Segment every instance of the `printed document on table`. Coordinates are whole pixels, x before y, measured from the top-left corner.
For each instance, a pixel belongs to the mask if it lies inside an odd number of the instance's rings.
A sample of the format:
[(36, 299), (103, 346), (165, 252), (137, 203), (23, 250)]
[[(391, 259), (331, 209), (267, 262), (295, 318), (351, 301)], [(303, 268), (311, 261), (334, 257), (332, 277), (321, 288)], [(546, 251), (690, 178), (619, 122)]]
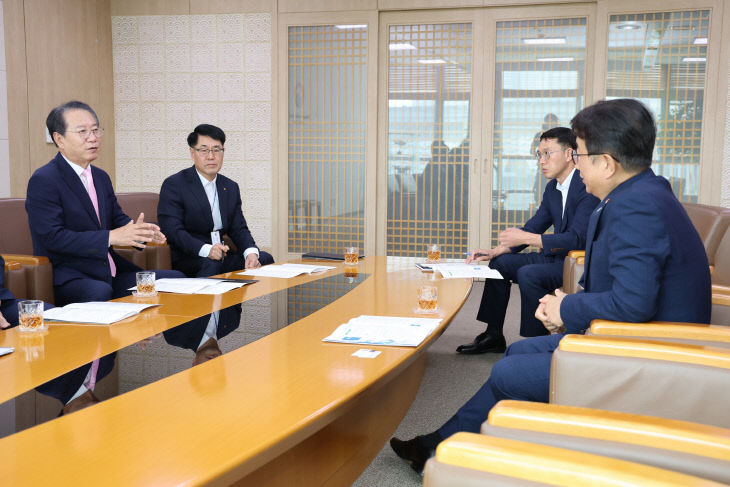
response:
[(447, 279), (452, 278), (474, 278), (501, 279), (504, 277), (498, 271), (485, 265), (481, 265), (461, 263), (445, 263), (443, 264), (431, 264), (431, 266), (435, 272), (441, 273), (442, 277)]
[(375, 316), (362, 315), (351, 319), (346, 323), (341, 325), (329, 336), (322, 340), (326, 342), (394, 346), (404, 346), (415, 347), (421, 344), (441, 323), (442, 319), (401, 317)]
[[(250, 283), (245, 281), (233, 282), (229, 280), (209, 278), (162, 278), (155, 281), (155, 290), (158, 292), (165, 292), (183, 294), (222, 294), (226, 292), (243, 286)], [(136, 286), (128, 289), (131, 290), (136, 290)]]
[(274, 264), (254, 269), (249, 269), (238, 273), (239, 275), (272, 277), (281, 278), (291, 278), (303, 274), (309, 274), (328, 271), (327, 270), (335, 268), (334, 266), (312, 265), (287, 263), (278, 265)]
[(72, 303), (65, 306), (45, 310), (43, 314), (44, 320), (51, 321), (57, 321), (81, 323), (111, 324), (137, 314), (149, 307), (156, 306), (158, 304), (146, 304), (111, 302), (86, 302), (84, 303)]

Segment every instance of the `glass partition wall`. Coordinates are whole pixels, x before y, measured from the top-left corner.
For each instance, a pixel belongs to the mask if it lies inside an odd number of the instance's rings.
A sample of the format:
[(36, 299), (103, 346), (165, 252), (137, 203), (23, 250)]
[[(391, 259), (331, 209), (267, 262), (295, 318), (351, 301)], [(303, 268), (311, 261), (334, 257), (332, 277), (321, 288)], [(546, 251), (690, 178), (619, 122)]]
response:
[(703, 183), (705, 200), (719, 191), (711, 176), (721, 155), (719, 142), (707, 136), (718, 131), (716, 115), (706, 116), (705, 104), (718, 98), (717, 80), (707, 74), (719, 68), (723, 5), (719, 0), (702, 0), (688, 8), (678, 0), (600, 0), (596, 3), (381, 13), (367, 25), (288, 26), (286, 31), (287, 91), (288, 251), (292, 254), (318, 249), (340, 253), (343, 244), (356, 244), (388, 255), (425, 257), (425, 245), (439, 243), (443, 257), (460, 258), (469, 248), (495, 246), (500, 232), (509, 227), (522, 225), (538, 208), (546, 182), (537, 168), (534, 154), (541, 132), (557, 125), (568, 126), (573, 115), (588, 104), (603, 98), (633, 97), (646, 103), (656, 116), (658, 132), (653, 169), (668, 179), (680, 201), (697, 202)]

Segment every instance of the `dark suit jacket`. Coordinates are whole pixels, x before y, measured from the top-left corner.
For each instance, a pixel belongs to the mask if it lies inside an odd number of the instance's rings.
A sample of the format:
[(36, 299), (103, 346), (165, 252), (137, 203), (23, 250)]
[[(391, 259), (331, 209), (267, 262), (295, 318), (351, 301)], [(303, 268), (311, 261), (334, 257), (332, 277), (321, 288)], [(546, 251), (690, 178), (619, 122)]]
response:
[[(522, 229), (531, 233), (542, 234), (543, 254), (562, 259), (572, 250), (581, 250), (585, 248), (585, 239), (589, 216), (596, 207), (599, 201), (596, 197), (586, 192), (585, 187), (579, 172), (575, 171), (571, 180), (564, 212), (562, 206), (562, 194), (557, 188), (557, 180), (553, 179), (546, 185), (541, 203), (535, 215), (526, 222)], [(511, 249), (513, 253), (521, 251), (526, 246), (519, 246)], [(552, 225), (554, 234), (544, 234)]]
[[(163, 332), (163, 336), (166, 342), (174, 346), (181, 348), (189, 349), (196, 352), (210, 320), (210, 314), (204, 316), (170, 329)], [(218, 321), (216, 336), (218, 340), (226, 336), (239, 327), (242, 313), (242, 306), (239, 304), (220, 310)]]
[[(198, 254), (203, 244), (211, 244), (211, 234), (214, 224), (210, 204), (195, 168), (193, 166), (168, 177), (162, 184), (158, 208), (158, 217), (160, 226), (170, 245), (173, 264), (181, 264), (201, 258)], [(241, 209), (241, 199), (238, 185), (230, 179), (218, 173), (216, 183), (222, 225), (221, 236), (227, 234), (232, 240), (240, 254), (248, 248), (257, 246), (249, 230)]]
[(53, 266), (54, 285), (58, 286), (76, 278), (89, 278), (111, 283), (112, 278), (107, 257), (108, 251), (112, 255), (118, 272), (130, 272), (140, 270), (137, 266), (116, 254), (109, 244), (109, 231), (127, 224), (131, 220), (121, 209), (117, 201), (110, 178), (102, 169), (92, 166), (92, 175), (97, 195), (101, 225), (98, 219), (89, 195), (79, 177), (59, 153), (49, 163), (36, 170), (28, 182), (26, 205), (35, 255), (48, 256)]
[(577, 294), (566, 296), (561, 305), (561, 316), (568, 332), (580, 332), (588, 327), (592, 319), (604, 319), (633, 322), (656, 320), (709, 323), (711, 307), (711, 284), (707, 257), (701, 240), (681, 204), (675, 197), (667, 180), (649, 169), (620, 184), (605, 198), (592, 214), (589, 222), (584, 273), (581, 282), (586, 291)]

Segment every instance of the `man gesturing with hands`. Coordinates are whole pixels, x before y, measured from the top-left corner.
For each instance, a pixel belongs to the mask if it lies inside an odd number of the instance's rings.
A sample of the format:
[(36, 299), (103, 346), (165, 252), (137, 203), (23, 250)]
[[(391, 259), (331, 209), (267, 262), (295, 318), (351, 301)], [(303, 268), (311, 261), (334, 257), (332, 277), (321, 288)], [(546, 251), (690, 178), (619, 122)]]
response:
[[(120, 209), (108, 173), (90, 164), (97, 159), (103, 132), (96, 114), (86, 103), (72, 101), (52, 109), (46, 120), (48, 131), (59, 151), (51, 161), (34, 172), (28, 183), (26, 206), (35, 254), (47, 256), (52, 263), (56, 305), (62, 306), (72, 302), (103, 301), (129, 294), (127, 290), (135, 284), (135, 272), (142, 270), (113, 251), (113, 245), (131, 246), (142, 249), (149, 242), (164, 243), (166, 239), (157, 225), (144, 222), (144, 214), (140, 214), (135, 222)], [(156, 271), (158, 277), (185, 277), (177, 271)]]

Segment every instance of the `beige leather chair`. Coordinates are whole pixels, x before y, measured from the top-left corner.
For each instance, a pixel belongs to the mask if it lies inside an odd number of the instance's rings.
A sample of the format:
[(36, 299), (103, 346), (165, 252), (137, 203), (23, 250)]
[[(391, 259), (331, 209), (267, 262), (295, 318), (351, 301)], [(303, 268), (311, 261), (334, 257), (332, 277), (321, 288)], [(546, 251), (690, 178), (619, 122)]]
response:
[(0, 234), (0, 252), (5, 260), (22, 264), (26, 277), (26, 288), (24, 292), (15, 294), (18, 298), (35, 299), (40, 299), (47, 302), (54, 303), (54, 298), (52, 266), (47, 257), (33, 255), (33, 248), (27, 214), (25, 210), (25, 198), (1, 198), (0, 203), (0, 226), (3, 230)]
[(702, 424), (612, 411), (519, 401), (501, 401), (491, 411), (488, 419), (482, 426), (482, 433), (493, 436), (554, 446), (620, 459), (675, 471), (724, 483), (730, 483), (730, 430)]
[[(171, 269), (171, 260), (170, 249), (167, 244), (158, 244), (150, 243), (145, 249), (141, 251), (131, 247), (121, 247), (115, 246), (115, 250), (122, 256), (144, 269)], [(117, 199), (122, 210), (131, 218), (135, 220), (139, 217), (140, 213), (144, 213), (146, 222), (154, 223), (158, 223), (157, 209), (159, 198), (159, 194), (150, 192), (132, 192), (128, 193), (117, 193)]]
[(457, 433), (438, 445), (435, 457), (427, 462), (424, 471), (424, 487), (529, 486), (614, 486), (718, 486), (723, 484), (677, 472), (609, 457), (542, 444), (471, 433)]
[(594, 408), (655, 416), (730, 428), (730, 416), (727, 412), (730, 405), (730, 348), (619, 337), (576, 335), (567, 335), (560, 343), (552, 358), (550, 386), (550, 402), (565, 405)]
[(574, 250), (569, 252), (564, 261), (563, 278), (563, 284), (562, 288), (565, 293), (569, 294), (573, 294), (577, 292), (582, 288), (579, 283), (583, 273), (585, 258), (585, 251), (581, 250)]

